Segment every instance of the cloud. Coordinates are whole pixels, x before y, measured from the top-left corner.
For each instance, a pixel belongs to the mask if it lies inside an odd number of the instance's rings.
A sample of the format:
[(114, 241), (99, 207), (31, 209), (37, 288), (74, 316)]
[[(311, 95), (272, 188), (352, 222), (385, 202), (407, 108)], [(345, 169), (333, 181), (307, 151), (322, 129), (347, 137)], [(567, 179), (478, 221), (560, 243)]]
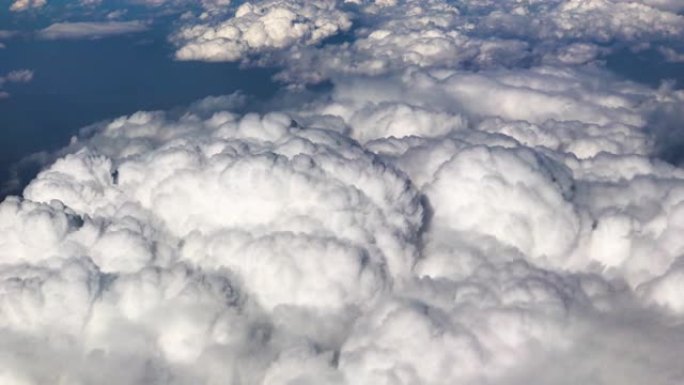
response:
[[(595, 61), (623, 44), (636, 46), (654, 41), (676, 41), (684, 36), (684, 19), (671, 4), (645, 1), (631, 2), (608, 0), (577, 1), (571, 0), (547, 2), (540, 6), (509, 1), (491, 2), (470, 1), (455, 4), (441, 0), (419, 1), (389, 1), (308, 2), (306, 7), (297, 1), (261, 1), (245, 3), (233, 16), (226, 15), (223, 20), (196, 21), (180, 28), (171, 40), (178, 46), (176, 57), (182, 60), (246, 61), (261, 65), (287, 64), (279, 78), (287, 82), (319, 82), (342, 73), (376, 75), (405, 69), (414, 66), (425, 68), (469, 68), (524, 67), (533, 62), (557, 63), (577, 65)], [(313, 44), (325, 37), (345, 32), (354, 37), (349, 42), (318, 47)], [(315, 15), (317, 8), (332, 16), (327, 20)], [(275, 17), (275, 10), (282, 13), (277, 24), (263, 18)], [(318, 28), (321, 37), (308, 36)], [(357, 27), (349, 31), (352, 21)], [(267, 54), (255, 59), (254, 54)], [(286, 28), (294, 22), (295, 28)]]
[(18, 32), (9, 30), (0, 30), (0, 49), (6, 49), (6, 44), (2, 41), (4, 40), (8, 40), (18, 35)]
[(684, 63), (684, 54), (680, 53), (679, 53), (673, 49), (668, 47), (660, 47), (658, 51), (662, 54), (666, 61), (673, 63)]
[[(51, 160), (20, 196), (0, 202), (0, 379), (9, 385), (68, 384), (431, 384), (514, 385), (534, 383), (668, 385), (681, 381), (684, 237), (684, 173), (675, 154), (681, 153), (684, 92), (667, 83), (655, 88), (619, 78), (596, 60), (619, 47), (663, 46), (682, 35), (678, 4), (668, 1), (471, 1), (463, 2), (394, 0), (301, 2), (268, 0), (241, 4), (233, 15), (223, 10), (184, 20), (172, 38), (181, 59), (238, 61), (282, 65), (281, 79), (296, 82), (330, 80), (329, 88), (307, 93), (290, 86), (255, 112), (244, 112), (244, 94), (208, 98), (172, 112), (142, 111), (87, 127)], [(3, 78), (30, 81), (31, 71), (17, 71)], [(351, 40), (327, 43), (343, 31)]]
[(16, 12), (27, 11), (25, 10), (41, 8), (47, 4), (47, 0), (14, 0), (10, 6), (10, 10)]
[[(3, 260), (10, 264), (30, 263), (37, 268), (7, 270), (7, 286), (16, 280), (27, 298), (41, 297), (40, 302), (25, 302), (18, 306), (52, 316), (40, 322), (31, 321), (8, 305), (3, 311), (8, 329), (31, 333), (43, 331), (71, 337), (84, 326), (92, 338), (86, 350), (101, 348), (132, 359), (129, 341), (118, 347), (112, 345), (120, 327), (136, 329), (153, 340), (162, 357), (159, 364), (190, 381), (218, 380), (226, 375), (225, 356), (217, 347), (232, 348), (262, 340), (265, 347), (230, 358), (234, 376), (247, 379), (285, 375), (270, 372), (269, 366), (275, 363), (271, 350), (280, 351), (269, 317), (260, 322), (258, 313), (278, 314), (286, 328), (295, 328), (282, 336), (288, 340), (291, 333), (304, 333), (324, 344), (338, 343), (328, 333), (343, 333), (337, 322), (347, 317), (347, 312), (389, 290), (393, 276), (407, 275), (417, 250), (403, 242), (416, 234), (423, 214), (416, 193), (401, 174), (377, 162), (353, 142), (331, 131), (302, 129), (282, 114), (236, 116), (219, 110), (205, 118), (189, 115), (177, 123), (161, 114), (141, 113), (112, 122), (94, 139), (93, 147), (58, 161), (26, 190), (27, 201), (9, 199), (2, 204)], [(179, 191), (188, 182), (200, 184), (221, 203), (221, 215), (191, 189)], [(69, 317), (51, 328), (60, 291), (69, 299)], [(321, 317), (321, 330), (305, 330), (298, 327), (300, 317)], [(24, 363), (13, 362), (11, 376), (34, 379), (41, 377), (36, 371), (24, 372)], [(139, 289), (150, 285), (150, 278), (166, 282), (168, 292), (141, 293)], [(116, 379), (134, 384), (145, 374), (141, 371)], [(208, 366), (187, 371), (184, 366), (201, 358)], [(94, 378), (87, 373), (70, 373), (66, 366), (58, 375)], [(121, 219), (110, 222), (107, 210), (120, 211)], [(70, 256), (79, 249), (90, 256), (76, 261)], [(193, 199), (194, 212), (186, 216), (187, 199)], [(121, 277), (101, 287), (105, 275)], [(167, 140), (186, 142), (179, 147), (167, 147)], [(28, 228), (34, 228), (35, 242), (26, 238)], [(216, 336), (206, 335), (206, 327), (216, 328)], [(197, 333), (194, 341), (186, 340), (186, 332)], [(294, 340), (283, 349), (300, 349)], [(155, 273), (157, 263), (168, 266)], [(96, 147), (110, 155), (96, 155)], [(165, 223), (165, 231), (151, 223)], [(241, 367), (242, 360), (257, 367)], [(223, 275), (233, 270), (235, 280)], [(171, 200), (167, 190), (179, 193)], [(344, 148), (337, 147), (340, 140), (347, 142)], [(67, 354), (82, 354), (80, 348)], [(44, 198), (53, 203), (39, 204)]]
[[(186, 7), (189, 5), (193, 5), (194, 1), (182, 0), (125, 0), (119, 5), (140, 6), (140, 5), (152, 8), (159, 8), (165, 6), (179, 6)], [(13, 0), (9, 10), (19, 12), (31, 9), (37, 10), (43, 8), (48, 4), (48, 0)], [(216, 13), (221, 9), (230, 6), (231, 0), (203, 0), (199, 2), (205, 10), (210, 13)], [(103, 2), (102, 0), (80, 0), (73, 2), (77, 5), (90, 9), (101, 6)], [(51, 1), (49, 4), (58, 6), (63, 5), (58, 2)], [(74, 4), (68, 4), (73, 9)]]
[(16, 35), (17, 33), (17, 32), (9, 30), (0, 30), (0, 39), (7, 39), (12, 37)]
[(119, 35), (143, 32), (150, 27), (144, 22), (140, 21), (136, 21), (116, 22), (110, 21), (108, 22), (78, 22), (56, 23), (36, 32), (36, 37), (48, 40), (71, 39), (99, 39)]
[[(540, 67), (530, 70), (491, 71), (475, 74), (459, 71), (428, 74), (418, 70), (394, 79), (346, 81), (338, 86), (329, 99), (307, 107), (301, 119), (317, 127), (332, 122), (372, 150), (385, 155), (401, 168), (426, 195), (433, 210), (431, 227), (485, 236), (521, 251), (529, 257), (537, 256), (565, 267), (573, 266), (593, 270), (592, 264), (616, 272), (635, 287), (665, 272), (665, 268), (676, 261), (680, 246), (667, 247), (661, 265), (648, 273), (641, 263), (652, 250), (669, 241), (668, 230), (649, 230), (636, 241), (627, 241), (653, 221), (666, 221), (669, 210), (664, 202), (650, 208), (646, 223), (626, 211), (625, 207), (640, 207), (645, 197), (636, 191), (653, 191), (652, 202), (658, 201), (674, 187), (667, 182), (654, 189), (660, 182), (679, 174), (679, 170), (650, 160), (658, 145), (647, 133), (655, 105), (682, 105), (682, 94), (664, 89), (655, 91), (632, 83), (618, 81), (605, 72)], [(370, 111), (395, 111), (400, 108), (404, 113), (390, 115), (390, 119), (377, 120)], [(605, 193), (613, 199), (625, 198), (615, 205), (594, 198)], [(398, 121), (404, 123), (411, 131), (397, 130)], [(605, 183), (616, 183), (609, 194)], [(420, 120), (427, 113), (435, 120)], [(443, 129), (437, 129), (442, 121), (448, 122)]]
[[(670, 89), (654, 89), (615, 79), (602, 70), (543, 67), (527, 70), (493, 70), (479, 73), (410, 71), (398, 77), (345, 79), (330, 92), (285, 113), (237, 114), (216, 97), (193, 105), (181, 115), (142, 111), (89, 128), (26, 188), (22, 198), (9, 198), (0, 205), (4, 298), (1, 306), (6, 346), (24, 346), (32, 360), (13, 355), (2, 359), (7, 379), (33, 384), (50, 375), (73, 380), (138, 384), (147, 382), (208, 383), (229, 377), (253, 383), (281, 383), (295, 380), (316, 383), (525, 383), (535, 373), (551, 380), (581, 381), (666, 384), (679, 370), (670, 353), (678, 346), (639, 335), (678, 335), (680, 327), (664, 325), (669, 317), (680, 317), (678, 256), (684, 248), (679, 232), (684, 172), (651, 156), (654, 146), (646, 131), (649, 113), (667, 103), (684, 104), (682, 94)], [(627, 337), (642, 341), (624, 363), (612, 354)], [(538, 369), (538, 355), (558, 357), (559, 363)], [(655, 353), (659, 368), (638, 357)], [(561, 362), (579, 364), (570, 375)], [(78, 341), (65, 346), (50, 342), (56, 339)], [(620, 375), (623, 365), (629, 366), (629, 378)], [(600, 370), (589, 364), (600, 358)]]
[(181, 28), (171, 39), (180, 46), (176, 54), (177, 59), (185, 60), (232, 61), (238, 61), (251, 55), (301, 45), (314, 45), (328, 37), (350, 28), (351, 22), (346, 14), (335, 7), (335, 1), (324, 0), (308, 1), (295, 1), (270, 0), (253, 3), (247, 2), (238, 7), (233, 17), (218, 23), (200, 23)]
[(19, 70), (13, 71), (9, 73), (4, 77), (7, 82), (20, 83), (24, 83), (29, 82), (33, 79), (34, 73), (33, 71), (24, 69), (25, 70)]
[(7, 98), (11, 95), (7, 92), (2, 90), (3, 86), (9, 83), (27, 83), (32, 81), (35, 73), (31, 70), (25, 69), (12, 71), (3, 76), (0, 76), (0, 100)]

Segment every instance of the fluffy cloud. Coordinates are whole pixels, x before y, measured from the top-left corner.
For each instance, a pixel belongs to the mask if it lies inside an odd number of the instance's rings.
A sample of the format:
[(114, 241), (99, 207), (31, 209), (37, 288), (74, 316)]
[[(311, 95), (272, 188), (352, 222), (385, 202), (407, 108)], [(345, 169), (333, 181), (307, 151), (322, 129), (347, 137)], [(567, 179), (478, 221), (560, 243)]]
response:
[[(417, 255), (413, 244), (422, 220), (421, 202), (405, 177), (335, 132), (303, 129), (281, 114), (236, 116), (226, 111), (203, 118), (191, 114), (176, 122), (160, 114), (141, 113), (109, 123), (83, 150), (58, 161), (26, 189), (26, 200), (9, 199), (1, 204), (2, 261), (17, 268), (4, 271), (8, 302), (2, 311), (10, 333), (48, 333), (81, 341), (67, 353), (79, 355), (95, 350), (109, 351), (99, 360), (108, 365), (121, 365), (108, 359), (110, 353), (124, 360), (135, 359), (131, 354), (161, 354), (160, 369), (194, 381), (220, 381), (228, 365), (234, 365), (234, 378), (259, 379), (276, 360), (274, 354), (283, 349), (299, 349), (298, 332), (306, 337), (303, 347), (340, 342), (327, 333), (345, 333), (337, 323), (390, 290), (394, 280), (406, 278)], [(131, 344), (112, 345), (121, 327), (135, 331), (146, 341), (156, 341), (142, 353)], [(39, 381), (41, 373), (28, 369), (19, 357), (9, 364), (8, 377)], [(322, 330), (309, 330), (299, 327), (301, 317), (321, 317)], [(139, 383), (145, 368), (134, 368), (141, 371), (116, 377), (124, 383)], [(70, 373), (66, 367), (58, 374), (67, 378), (96, 378), (94, 373)], [(184, 366), (201, 358), (208, 366), (188, 371)], [(194, 188), (181, 191), (188, 183), (201, 185), (206, 195), (196, 195)], [(64, 319), (56, 309), (63, 300), (71, 304)], [(254, 351), (255, 339), (262, 339), (265, 346)], [(51, 316), (38, 321), (32, 316), (49, 312)], [(227, 353), (243, 344), (244, 354)], [(163, 373), (148, 373), (156, 381), (162, 380)], [(79, 333), (87, 328), (88, 343)], [(16, 303), (14, 292), (26, 299)]]
[[(200, 21), (182, 28), (172, 39), (178, 46), (177, 58), (185, 60), (232, 61), (251, 61), (263, 64), (288, 63), (280, 78), (292, 82), (317, 82), (340, 73), (375, 75), (400, 70), (414, 66), (426, 68), (452, 67), (469, 68), (514, 67), (527, 66), (532, 62), (560, 63), (576, 65), (594, 61), (612, 50), (614, 46), (649, 44), (653, 41), (663, 42), (680, 40), (684, 35), (684, 17), (677, 13), (680, 8), (668, 2), (599, 0), (585, 1), (571, 0), (525, 3), (514, 1), (467, 1), (456, 4), (441, 0), (312, 2), (284, 1), (249, 1), (240, 7), (234, 16), (224, 21)], [(351, 21), (355, 22), (352, 41), (312, 48), (311, 44), (348, 29)], [(271, 53), (274, 57), (262, 57), (252, 60), (257, 53)]]
[(292, 47), (292, 46), (317, 44), (327, 37), (334, 35), (351, 27), (349, 16), (335, 7), (335, 0), (297, 1), (269, 0), (257, 2), (246, 2), (238, 7), (233, 17), (218, 23), (201, 23), (181, 28), (172, 38), (180, 47), (176, 54), (177, 59), (186, 60), (236, 61), (255, 54)]
[[(682, 106), (684, 95), (669, 88), (653, 89), (618, 80), (599, 70), (542, 67), (531, 70), (499, 70), (482, 73), (410, 71), (397, 78), (345, 80), (325, 96), (285, 113), (239, 115), (226, 109), (218, 98), (193, 104), (180, 118), (162, 112), (143, 112), (91, 127), (27, 187), (22, 198), (9, 198), (0, 205), (3, 298), (1, 302), (6, 346), (23, 346), (26, 355), (0, 356), (5, 378), (13, 384), (37, 384), (49, 374), (65, 381), (115, 381), (119, 383), (288, 383), (391, 384), (414, 383), (522, 384), (537, 376), (559, 382), (565, 366), (550, 363), (541, 372), (535, 362), (541, 353), (578, 366), (564, 381), (580, 381), (667, 384), (679, 367), (669, 357), (677, 346), (639, 335), (678, 335), (680, 328), (665, 324), (668, 317), (680, 317), (683, 307), (676, 294), (682, 282), (678, 258), (684, 248), (681, 237), (684, 172), (653, 157), (658, 146), (647, 130), (650, 115), (668, 105)], [(641, 338), (638, 350), (621, 362), (612, 355), (625, 338)], [(660, 367), (639, 358), (643, 354), (656, 354)], [(603, 363), (600, 370), (590, 363), (593, 358)], [(626, 364), (630, 376), (620, 376)]]
[[(289, 89), (262, 106), (263, 114), (235, 112), (240, 96), (208, 98), (176, 112), (139, 112), (86, 128), (26, 188), (21, 196), (0, 202), (0, 381), (9, 385), (68, 384), (452, 384), (669, 384), (681, 382), (684, 252), (684, 172), (681, 168), (683, 92), (667, 82), (656, 89), (618, 78), (593, 61), (618, 42), (635, 49), (655, 41), (663, 47), (681, 35), (680, 5), (671, 1), (466, 1), (456, 5), (443, 1), (268, 1), (242, 3), (234, 14), (208, 12), (174, 34), (179, 59), (246, 60), (284, 65), (283, 79), (315, 81), (331, 76), (330, 90), (303, 94)], [(319, 44), (346, 29), (353, 39), (343, 43)], [(15, 72), (6, 79), (31, 80), (30, 72)]]
[[(676, 261), (681, 246), (669, 234), (677, 228), (671, 210), (680, 200), (670, 193), (681, 176), (680, 170), (648, 159), (660, 151), (658, 140), (646, 134), (657, 105), (682, 105), (682, 94), (664, 89), (656, 91), (626, 82), (617, 82), (604, 72), (573, 70), (542, 67), (529, 71), (495, 71), (477, 74), (458, 72), (427, 74), (419, 71), (391, 80), (348, 82), (337, 88), (330, 99), (307, 108), (302, 117), (316, 126), (332, 122), (399, 166), (426, 195), (433, 209), (432, 227), (486, 237), (518, 250), (539, 263), (584, 270), (611, 272), (630, 282), (633, 288), (662, 274)], [(376, 110), (405, 112), (380, 121), (366, 112)], [(412, 131), (397, 130), (397, 120), (411, 127)], [(655, 228), (656, 223), (672, 223), (674, 227)], [(660, 263), (648, 258), (658, 249)], [(429, 114), (434, 120), (420, 120), (422, 114)], [(672, 204), (662, 200), (666, 195), (673, 199)], [(355, 131), (369, 124), (373, 129)]]

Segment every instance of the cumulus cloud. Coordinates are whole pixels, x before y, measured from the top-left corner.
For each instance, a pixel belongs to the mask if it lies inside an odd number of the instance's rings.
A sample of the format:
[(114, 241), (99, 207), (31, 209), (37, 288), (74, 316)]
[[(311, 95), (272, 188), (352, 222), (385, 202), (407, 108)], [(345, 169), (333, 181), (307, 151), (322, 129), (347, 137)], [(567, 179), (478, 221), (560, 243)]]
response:
[(316, 44), (328, 37), (350, 28), (351, 22), (347, 14), (336, 8), (336, 2), (332, 0), (300, 1), (267, 0), (256, 2), (246, 2), (239, 6), (231, 18), (217, 23), (202, 22), (181, 28), (171, 39), (180, 46), (176, 54), (177, 59), (184, 60), (238, 61), (251, 55), (295, 46)]
[[(469, 68), (514, 67), (527, 66), (532, 62), (559, 63), (577, 65), (595, 61), (612, 50), (614, 46), (647, 44), (652, 41), (676, 41), (684, 36), (684, 17), (678, 14), (679, 8), (669, 2), (597, 0), (587, 1), (572, 0), (526, 3), (514, 1), (467, 1), (456, 4), (442, 0), (418, 1), (411, 0), (389, 1), (302, 2), (300, 1), (247, 1), (231, 18), (202, 20), (183, 27), (171, 38), (179, 47), (176, 55), (180, 60), (247, 61), (263, 64), (288, 63), (280, 78), (292, 82), (317, 82), (340, 73), (377, 75), (416, 66), (426, 68), (451, 67)], [(311, 44), (349, 29), (352, 21), (355, 25), (350, 42), (311, 48)], [(271, 53), (274, 57), (253, 58), (256, 53)]]
[[(410, 71), (397, 78), (347, 79), (328, 94), (296, 109), (262, 115), (233, 113), (215, 97), (193, 105), (182, 115), (144, 111), (91, 127), (26, 188), (22, 198), (9, 198), (0, 205), (4, 329), (1, 336), (9, 346), (21, 346), (27, 354), (3, 356), (4, 377), (13, 384), (37, 384), (48, 375), (66, 380), (125, 383), (310, 383), (373, 384), (430, 383), (517, 384), (540, 376), (551, 381), (639, 384), (646, 380), (663, 385), (680, 374), (670, 352), (680, 349), (666, 337), (679, 335), (681, 327), (667, 323), (681, 316), (679, 257), (684, 247), (679, 234), (684, 171), (652, 157), (657, 147), (647, 129), (650, 114), (663, 106), (684, 104), (682, 92), (647, 87), (621, 81), (600, 70), (542, 67), (531, 70), (494, 70), (483, 73)], [(613, 355), (626, 338), (638, 338), (641, 344), (622, 360)], [(541, 370), (537, 363), (540, 355), (558, 358)], [(570, 375), (563, 363), (577, 365)]]
[[(0, 203), (0, 381), (11, 385), (68, 384), (428, 384), (517, 385), (530, 383), (668, 385), (681, 382), (684, 269), (684, 171), (681, 164), (683, 92), (667, 82), (657, 89), (618, 78), (594, 60), (620, 44), (633, 48), (652, 43), (664, 47), (682, 34), (677, 1), (470, 1), (464, 2), (393, 0), (332, 2), (266, 1), (242, 3), (233, 14), (219, 12), (193, 19), (173, 36), (181, 59), (249, 61), (284, 65), (283, 79), (311, 81), (331, 78), (330, 90), (307, 94), (288, 89), (256, 113), (238, 112), (243, 95), (208, 98), (174, 112), (144, 111), (86, 127), (22, 192)], [(354, 39), (340, 43), (323, 42), (345, 30)], [(2, 78), (29, 81), (33, 73), (18, 71)]]
[(52, 40), (67, 39), (98, 39), (112, 36), (142, 32), (148, 29), (148, 24), (141, 21), (131, 21), (121, 22), (110, 21), (106, 22), (72, 22), (56, 23), (36, 32), (36, 37), (40, 39)]

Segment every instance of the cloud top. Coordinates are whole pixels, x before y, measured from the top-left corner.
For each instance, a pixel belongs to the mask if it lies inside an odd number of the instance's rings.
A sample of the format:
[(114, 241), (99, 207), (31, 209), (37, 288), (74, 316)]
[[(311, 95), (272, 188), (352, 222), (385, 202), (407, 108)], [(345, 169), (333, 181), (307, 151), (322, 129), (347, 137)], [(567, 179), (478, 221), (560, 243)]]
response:
[[(525, 384), (670, 385), (681, 381), (684, 269), (684, 171), (682, 167), (684, 92), (668, 81), (656, 88), (625, 80), (609, 72), (599, 59), (618, 49), (660, 48), (674, 61), (683, 29), (680, 3), (667, 0), (416, 1), (412, 0), (340, 1), (261, 0), (231, 6), (219, 2), (181, 20), (171, 39), (183, 60), (238, 61), (246, 65), (279, 65), (286, 86), (276, 99), (258, 104), (259, 113), (239, 110), (240, 95), (208, 98), (170, 112), (141, 111), (84, 128), (22, 192), (0, 203), (0, 382), (11, 385), (72, 384), (162, 385), (222, 384), (514, 385)], [(136, 22), (57, 24), (49, 29), (62, 38), (94, 38), (147, 27)], [(33, 73), (25, 70), (4, 75), (3, 83), (31, 81)], [(328, 87), (304, 91), (296, 86), (328, 79)]]
[(233, 17), (216, 23), (200, 23), (181, 28), (171, 39), (182, 47), (176, 53), (177, 58), (183, 60), (237, 61), (255, 54), (302, 45), (314, 45), (328, 37), (349, 29), (352, 23), (346, 13), (336, 8), (336, 2), (328, 0), (300, 1), (269, 0), (258, 2), (245, 2), (238, 7)]
[[(280, 79), (292, 82), (316, 82), (345, 73), (376, 75), (418, 66), (424, 68), (455, 67), (464, 68), (523, 67), (535, 62), (581, 65), (598, 59), (617, 48), (627, 45), (637, 46), (659, 41), (672, 51), (671, 44), (684, 37), (684, 17), (667, 2), (598, 0), (586, 1), (565, 0), (524, 4), (508, 1), (492, 2), (468, 1), (455, 4), (441, 0), (419, 1), (310, 1), (250, 1), (240, 6), (235, 15), (196, 21), (180, 28), (171, 40), (178, 46), (176, 57), (181, 60), (248, 61), (259, 64), (288, 63)], [(357, 27), (348, 32), (354, 38), (348, 42), (317, 47), (311, 44), (349, 29), (353, 21)], [(257, 59), (254, 54), (270, 54)]]

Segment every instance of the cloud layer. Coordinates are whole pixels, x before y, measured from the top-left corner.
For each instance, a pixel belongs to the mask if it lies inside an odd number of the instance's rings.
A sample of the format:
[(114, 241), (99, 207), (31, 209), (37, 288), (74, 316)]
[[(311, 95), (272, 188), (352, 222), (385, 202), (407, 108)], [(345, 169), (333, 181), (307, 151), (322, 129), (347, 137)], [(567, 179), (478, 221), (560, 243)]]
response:
[[(235, 9), (187, 19), (172, 37), (181, 59), (236, 60), (254, 64), (276, 63), (282, 67), (281, 79), (296, 83), (330, 79), (330, 90), (307, 93), (291, 88), (262, 106), (260, 113), (246, 112), (236, 96), (210, 97), (174, 112), (142, 111), (87, 127), (17, 196), (0, 204), (0, 382), (9, 385), (71, 384), (163, 385), (283, 384), (398, 385), (641, 384), (668, 385), (681, 382), (684, 269), (684, 172), (682, 168), (684, 91), (667, 82), (655, 88), (624, 80), (606, 70), (596, 58), (621, 46), (638, 49), (644, 45), (667, 47), (682, 34), (681, 6), (675, 1), (469, 1), (456, 4), (444, 1), (270, 1), (246, 2)], [(30, 72), (15, 72), (5, 79), (30, 80)]]
[[(515, 1), (465, 1), (457, 4), (441, 0), (361, 1), (315, 1), (249, 1), (239, 8), (233, 17), (218, 22), (213, 19), (199, 21), (188, 27), (182, 27), (172, 40), (179, 46), (177, 57), (182, 60), (239, 61), (274, 64), (286, 62), (287, 66), (281, 78), (290, 81), (316, 82), (341, 73), (376, 75), (410, 67), (433, 68), (445, 67), (454, 68), (526, 67), (533, 63), (584, 64), (595, 60), (617, 48), (628, 46), (636, 49), (655, 43), (676, 54), (672, 45), (684, 37), (684, 16), (677, 13), (684, 7), (671, 2), (599, 0), (564, 0), (523, 3)], [(353, 41), (311, 48), (322, 37), (338, 35), (349, 29), (353, 21)], [(254, 53), (271, 53), (274, 57), (253, 59)], [(326, 17), (316, 16), (316, 9), (325, 13)], [(270, 17), (277, 18), (278, 22), (269, 21)]]
[[(223, 99), (208, 99), (192, 106), (180, 118), (158, 112), (141, 112), (90, 128), (61, 158), (37, 177), (19, 198), (10, 198), (0, 205), (4, 295), (2, 308), (6, 346), (21, 347), (27, 355), (8, 355), (1, 361), (8, 384), (38, 384), (47, 374), (68, 381), (141, 383), (334, 383), (375, 384), (524, 383), (540, 376), (551, 381), (636, 384), (645, 381), (665, 385), (679, 374), (671, 352), (680, 350), (672, 341), (663, 346), (658, 336), (680, 334), (676, 321), (684, 309), (680, 299), (681, 205), (684, 200), (684, 171), (652, 157), (656, 144), (646, 132), (649, 114), (665, 105), (682, 106), (684, 96), (679, 91), (651, 89), (618, 80), (601, 71), (542, 67), (531, 70), (503, 70), (477, 74), (412, 71), (399, 78), (349, 81), (305, 108), (263, 115), (231, 113)], [(612, 354), (626, 339), (641, 338), (630, 356), (619, 359)], [(559, 360), (540, 371), (536, 358), (543, 354)], [(638, 357), (656, 353), (657, 367)], [(563, 363), (579, 366), (565, 379)], [(482, 94), (492, 103), (479, 103)]]

